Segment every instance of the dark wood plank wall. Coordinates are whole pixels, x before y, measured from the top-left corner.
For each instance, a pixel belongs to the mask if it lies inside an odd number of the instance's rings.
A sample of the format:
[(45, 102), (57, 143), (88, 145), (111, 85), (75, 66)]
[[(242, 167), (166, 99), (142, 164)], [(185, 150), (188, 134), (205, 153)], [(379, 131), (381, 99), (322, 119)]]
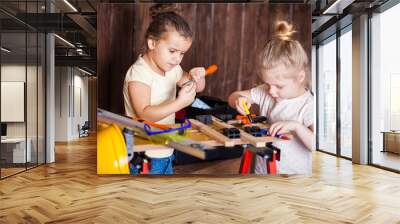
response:
[(89, 115), (90, 131), (95, 132), (97, 129), (97, 124), (96, 126), (97, 118), (97, 109), (96, 111), (97, 103), (97, 99), (98, 101), (97, 94), (97, 78), (95, 77), (90, 77), (88, 80), (88, 89), (89, 107)]
[(114, 112), (123, 114), (124, 112), (122, 89), (125, 73), (134, 60), (134, 54), (133, 47), (137, 41), (134, 37), (135, 19), (135, 5), (131, 4), (100, 4), (98, 8), (98, 14), (97, 29), (98, 33), (97, 40), (97, 55), (98, 93), (98, 107), (106, 109)]
[[(195, 34), (195, 38), (190, 50), (185, 56), (181, 65), (187, 71), (191, 68), (197, 66), (207, 66), (211, 64), (216, 64), (220, 67), (217, 73), (207, 78), (206, 89), (202, 94), (214, 96), (226, 100), (231, 92), (252, 87), (259, 83), (259, 79), (255, 73), (254, 60), (258, 51), (268, 39), (272, 38), (273, 30), (273, 25), (277, 20), (284, 19), (294, 24), (295, 28), (299, 31), (296, 36), (311, 56), (311, 11), (309, 6), (305, 4), (280, 4), (254, 3), (251, 4), (182, 4), (183, 11), (182, 15), (185, 17)], [(100, 4), (98, 10), (98, 98), (99, 107), (118, 113), (124, 113), (122, 90), (123, 83), (126, 71), (137, 58), (143, 45), (143, 37), (149, 23), (149, 8), (152, 4)]]

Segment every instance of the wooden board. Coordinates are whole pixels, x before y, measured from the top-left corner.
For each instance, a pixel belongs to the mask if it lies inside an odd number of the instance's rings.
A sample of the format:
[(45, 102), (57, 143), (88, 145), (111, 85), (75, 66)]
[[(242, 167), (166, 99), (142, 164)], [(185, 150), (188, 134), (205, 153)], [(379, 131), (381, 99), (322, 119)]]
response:
[[(223, 128), (235, 128), (235, 126), (226, 123), (214, 117), (213, 118), (213, 125), (206, 125), (196, 120), (190, 119), (192, 124), (192, 128), (187, 130), (185, 136), (187, 138), (205, 145), (211, 148), (218, 146), (232, 147), (237, 145), (241, 145), (250, 144), (256, 147), (264, 147), (268, 143), (277, 141), (281, 141), (281, 139), (269, 136), (261, 137), (255, 137), (251, 135), (239, 128), (241, 135), (241, 139), (231, 139), (223, 135), (220, 131)], [(146, 139), (136, 136), (135, 137), (135, 144), (134, 151), (139, 152), (148, 150), (161, 149), (171, 149), (171, 147), (167, 145), (156, 144)], [(194, 155), (192, 154), (199, 155), (196, 150), (188, 149), (189, 154)], [(263, 124), (253, 124), (250, 126), (259, 126), (262, 128), (268, 127)], [(195, 156), (204, 159), (204, 155), (199, 156), (201, 157)]]
[(220, 132), (219, 132), (204, 124), (196, 120), (192, 119), (190, 119), (191, 122), (193, 127), (198, 130), (210, 137), (221, 143), (226, 147), (232, 147), (235, 145), (235, 141), (234, 140), (227, 137)]
[[(255, 137), (251, 135), (243, 130), (239, 128), (240, 133), (242, 142), (245, 142), (252, 145), (256, 147), (265, 147), (267, 143), (268, 143), (280, 140), (274, 137), (268, 137), (270, 136), (264, 137)], [(235, 126), (228, 124), (222, 121), (215, 117), (212, 117), (213, 123), (222, 128), (236, 128)]]
[[(148, 138), (158, 143), (163, 144), (169, 148), (173, 148), (183, 152), (201, 159), (206, 159), (206, 154), (204, 150), (207, 149), (213, 148), (212, 146), (206, 145), (185, 136), (181, 136), (175, 133), (170, 133), (166, 135), (154, 135)], [(140, 122), (127, 117), (123, 116), (98, 108), (97, 113), (98, 123), (109, 124), (107, 125), (114, 124), (118, 125), (120, 130), (122, 130), (122, 127), (128, 127), (132, 130), (137, 134), (148, 137), (144, 130), (144, 124)], [(162, 130), (154, 127), (151, 129), (154, 131), (160, 131)], [(108, 138), (114, 138), (115, 136), (110, 135)], [(154, 148), (153, 146), (149, 148)]]

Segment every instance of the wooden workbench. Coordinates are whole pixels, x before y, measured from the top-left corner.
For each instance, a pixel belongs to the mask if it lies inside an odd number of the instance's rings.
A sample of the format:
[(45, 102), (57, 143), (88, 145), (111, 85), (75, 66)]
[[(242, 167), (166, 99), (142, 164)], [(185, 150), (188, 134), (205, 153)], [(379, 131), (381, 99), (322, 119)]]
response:
[[(178, 150), (191, 155), (201, 159), (206, 159), (207, 157), (206, 150), (210, 150), (217, 149), (218, 146), (233, 147), (233, 146), (250, 144), (256, 147), (265, 147), (267, 143), (278, 141), (282, 141), (280, 139), (268, 136), (262, 137), (255, 137), (247, 133), (240, 128), (239, 129), (241, 133), (241, 139), (231, 139), (227, 137), (222, 134), (222, 128), (229, 128), (236, 127), (223, 122), (213, 116), (213, 124), (209, 125), (206, 125), (196, 120), (190, 119), (193, 127), (185, 131), (184, 137), (208, 146), (204, 149), (199, 149), (188, 147), (183, 150)], [(156, 144), (147, 139), (141, 137), (135, 136), (134, 149), (135, 152), (139, 152), (149, 150), (171, 149), (171, 147), (166, 145)], [(253, 124), (264, 128), (263, 124)]]

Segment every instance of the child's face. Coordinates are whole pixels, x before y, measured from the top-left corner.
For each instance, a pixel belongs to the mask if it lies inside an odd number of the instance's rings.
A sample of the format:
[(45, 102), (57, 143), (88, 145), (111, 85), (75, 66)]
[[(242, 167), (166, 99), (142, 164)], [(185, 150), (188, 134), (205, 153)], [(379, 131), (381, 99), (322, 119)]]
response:
[(176, 66), (180, 64), (186, 51), (189, 49), (192, 43), (192, 38), (186, 38), (181, 35), (175, 31), (170, 31), (163, 34), (161, 39), (155, 40), (149, 39), (148, 44), (150, 51), (152, 55), (152, 58), (158, 67), (163, 73), (169, 71)]
[(304, 79), (306, 74), (302, 71), (291, 69), (287, 69), (284, 65), (280, 65), (270, 69), (264, 70), (261, 77), (263, 81), (268, 87), (270, 95), (277, 101), (294, 98), (304, 93), (305, 88), (303, 84)]

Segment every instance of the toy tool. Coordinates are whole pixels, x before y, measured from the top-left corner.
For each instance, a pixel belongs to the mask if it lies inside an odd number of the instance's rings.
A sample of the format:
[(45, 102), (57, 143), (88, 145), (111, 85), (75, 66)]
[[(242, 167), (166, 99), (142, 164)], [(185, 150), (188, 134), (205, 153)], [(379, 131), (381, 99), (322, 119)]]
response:
[(242, 104), (245, 110), (246, 114), (247, 117), (250, 122), (250, 123), (254, 123), (253, 117), (251, 115), (248, 107), (245, 101), (243, 100), (242, 99)]
[[(210, 66), (206, 69), (205, 73), (205, 77), (206, 76), (210, 75), (216, 72), (218, 68), (217, 65), (214, 64)], [(189, 80), (185, 82), (182, 86), (182, 87), (188, 85), (190, 85), (193, 81), (194, 80)]]

